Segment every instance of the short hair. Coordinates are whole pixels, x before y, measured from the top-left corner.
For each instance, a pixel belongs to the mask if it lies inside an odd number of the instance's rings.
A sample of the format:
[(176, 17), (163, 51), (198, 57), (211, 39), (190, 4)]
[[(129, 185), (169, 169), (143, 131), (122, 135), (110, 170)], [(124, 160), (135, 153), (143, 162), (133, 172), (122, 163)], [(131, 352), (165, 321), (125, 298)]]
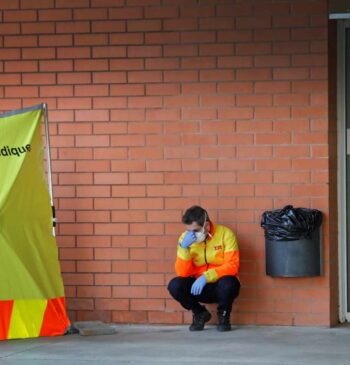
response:
[(188, 225), (193, 224), (191, 223), (196, 222), (198, 225), (203, 226), (205, 221), (209, 221), (209, 217), (207, 211), (201, 207), (196, 205), (187, 209), (182, 217), (182, 223)]

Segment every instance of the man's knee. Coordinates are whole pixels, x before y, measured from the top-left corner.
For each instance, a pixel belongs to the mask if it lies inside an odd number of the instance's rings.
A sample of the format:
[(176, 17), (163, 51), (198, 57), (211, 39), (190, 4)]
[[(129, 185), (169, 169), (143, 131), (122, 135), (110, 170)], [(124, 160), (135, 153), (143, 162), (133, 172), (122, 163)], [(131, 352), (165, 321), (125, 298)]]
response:
[(236, 277), (232, 276), (224, 276), (219, 280), (218, 285), (218, 290), (222, 293), (228, 295), (233, 295), (234, 297), (238, 296), (240, 288), (240, 283), (238, 279)]
[(184, 278), (180, 277), (176, 277), (172, 279), (171, 280), (168, 285), (168, 290), (173, 297), (176, 298), (180, 295), (179, 294), (183, 292), (184, 288), (185, 281)]

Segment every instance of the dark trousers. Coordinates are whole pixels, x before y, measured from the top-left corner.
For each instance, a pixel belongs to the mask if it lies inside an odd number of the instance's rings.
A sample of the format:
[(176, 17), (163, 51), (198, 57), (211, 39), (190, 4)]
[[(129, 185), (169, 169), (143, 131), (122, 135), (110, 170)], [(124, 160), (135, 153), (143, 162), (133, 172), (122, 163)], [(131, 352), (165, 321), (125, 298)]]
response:
[(176, 277), (171, 280), (168, 285), (168, 289), (172, 297), (180, 303), (186, 310), (191, 310), (195, 313), (201, 312), (205, 308), (199, 303), (217, 303), (217, 311), (226, 311), (231, 312), (233, 303), (235, 299), (239, 294), (240, 288), (240, 282), (235, 276), (224, 276), (217, 281), (218, 282), (206, 284), (201, 294), (197, 296), (191, 295), (191, 289), (192, 285), (196, 279), (192, 277)]

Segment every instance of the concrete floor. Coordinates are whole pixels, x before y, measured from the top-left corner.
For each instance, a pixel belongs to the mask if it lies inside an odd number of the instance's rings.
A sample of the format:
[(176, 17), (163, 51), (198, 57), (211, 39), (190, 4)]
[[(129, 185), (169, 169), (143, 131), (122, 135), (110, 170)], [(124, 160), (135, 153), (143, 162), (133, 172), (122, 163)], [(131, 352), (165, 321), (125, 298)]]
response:
[(4, 341), (0, 342), (0, 365), (44, 365), (51, 364), (74, 365), (114, 365), (118, 364), (127, 365), (174, 364), (179, 365), (183, 364), (200, 365), (206, 364), (275, 365), (350, 365), (350, 327), (330, 328), (246, 326), (234, 327), (233, 331), (219, 334), (213, 326), (209, 326), (202, 332), (189, 332), (187, 326), (167, 326), (115, 325), (117, 333), (112, 335), (96, 336), (82, 336), (78, 334), (59, 337)]

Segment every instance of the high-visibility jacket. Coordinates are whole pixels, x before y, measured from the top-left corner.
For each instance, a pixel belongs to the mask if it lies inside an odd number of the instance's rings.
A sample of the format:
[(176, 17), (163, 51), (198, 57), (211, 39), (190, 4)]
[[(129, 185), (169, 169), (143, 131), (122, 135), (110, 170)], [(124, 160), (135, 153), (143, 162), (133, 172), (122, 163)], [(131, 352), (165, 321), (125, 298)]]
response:
[(197, 243), (193, 243), (189, 248), (184, 248), (180, 246), (186, 231), (182, 233), (179, 239), (179, 244), (177, 250), (177, 256), (175, 266), (176, 274), (181, 277), (186, 277), (193, 276), (196, 278), (204, 274), (208, 283), (212, 283), (224, 276), (237, 276), (239, 267), (239, 250), (237, 240), (235, 234), (227, 227), (220, 225), (215, 225), (210, 222), (210, 233), (205, 241)]

